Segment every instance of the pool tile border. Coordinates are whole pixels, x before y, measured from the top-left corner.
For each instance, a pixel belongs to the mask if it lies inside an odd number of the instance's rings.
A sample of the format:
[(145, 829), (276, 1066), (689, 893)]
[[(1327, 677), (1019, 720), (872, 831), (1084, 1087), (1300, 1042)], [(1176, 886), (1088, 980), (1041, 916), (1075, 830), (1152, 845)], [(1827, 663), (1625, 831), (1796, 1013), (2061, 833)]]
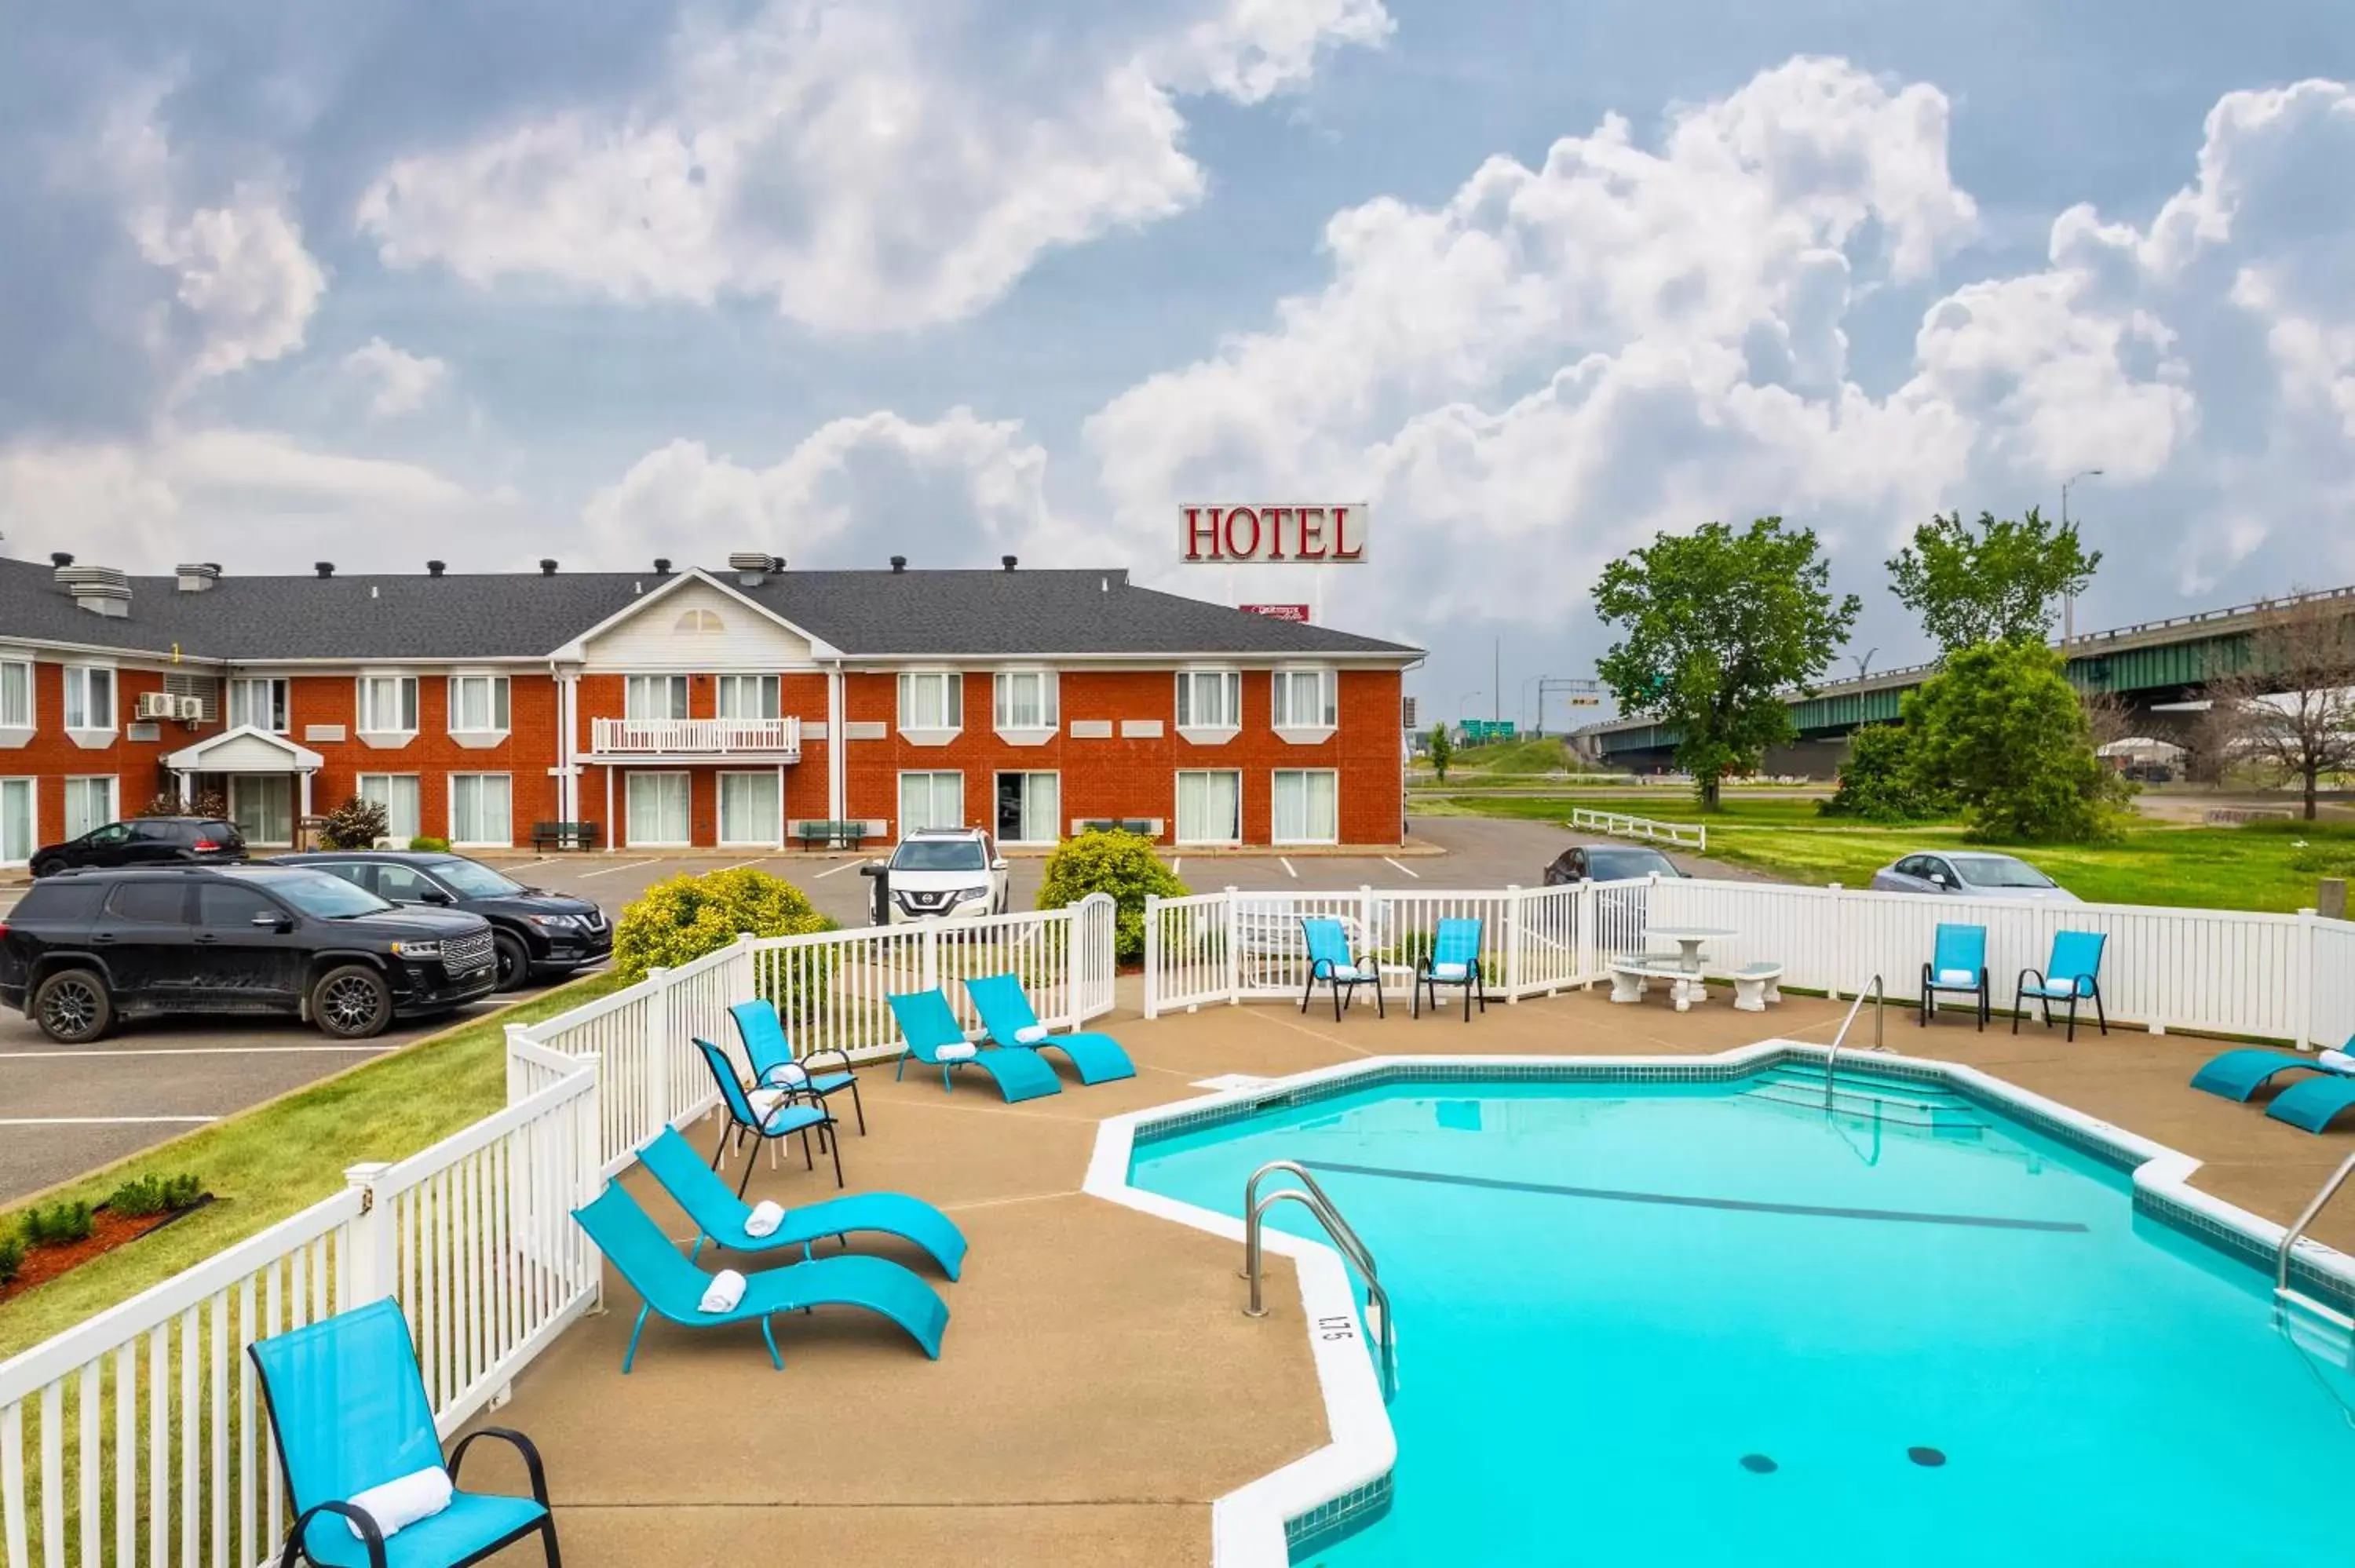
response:
[[(1293, 1257), (1332, 1439), (1325, 1447), (1219, 1499), (1213, 1505), (1214, 1568), (1282, 1568), (1381, 1517), (1391, 1507), (1396, 1440), (1371, 1359), (1361, 1351), (1363, 1329), (1353, 1287), (1337, 1254), (1325, 1245), (1271, 1230), (1263, 1234), (1267, 1250)], [(1123, 1206), (1242, 1242), (1241, 1220), (1146, 1192), (1127, 1181), (1135, 1150), (1182, 1134), (1377, 1087), (1421, 1081), (1726, 1083), (1783, 1065), (1823, 1063), (1824, 1046), (1771, 1038), (1714, 1055), (1545, 1057), (1465, 1054), (1442, 1057), (1372, 1057), (1104, 1119), (1100, 1125), (1083, 1190)], [(2270, 1272), (2286, 1228), (2189, 1185), (2200, 1161), (1971, 1066), (1888, 1053), (1850, 1053), (1860, 1071), (1945, 1089), (2131, 1175), (2133, 1209), (2244, 1265)], [(2342, 1314), (2355, 1315), (2355, 1258), (2306, 1238), (2290, 1259), (2292, 1285)], [(1350, 1332), (1335, 1340), (1314, 1326), (1346, 1320)]]

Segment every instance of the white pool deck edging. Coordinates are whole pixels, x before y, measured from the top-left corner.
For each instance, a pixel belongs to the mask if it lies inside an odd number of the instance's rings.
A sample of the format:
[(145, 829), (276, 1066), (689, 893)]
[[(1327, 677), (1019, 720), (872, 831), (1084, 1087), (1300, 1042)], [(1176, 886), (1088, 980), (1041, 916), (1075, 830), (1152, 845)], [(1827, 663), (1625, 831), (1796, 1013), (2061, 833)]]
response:
[[(1325, 1446), (1219, 1498), (1213, 1503), (1213, 1568), (1289, 1568), (1288, 1522), (1387, 1480), (1396, 1462), (1397, 1444), (1347, 1268), (1330, 1245), (1269, 1228), (1263, 1233), (1265, 1250), (1295, 1259), (1309, 1344), (1324, 1400), (1330, 1440)], [(1584, 1071), (1762, 1067), (1780, 1057), (1821, 1061), (1828, 1053), (1821, 1044), (1773, 1038), (1717, 1054), (1701, 1055), (1592, 1055), (1462, 1054), (1368, 1057), (1109, 1118), (1101, 1122), (1082, 1191), (1127, 1208), (1226, 1238), (1241, 1249), (1242, 1220), (1135, 1188), (1128, 1180), (1138, 1129), (1173, 1118), (1280, 1098), (1302, 1090), (1408, 1068), (1464, 1072), (1538, 1068)], [(1867, 1070), (1891, 1065), (1941, 1078), (2030, 1122), (2048, 1118), (2131, 1160), (2134, 1198), (2180, 1208), (2268, 1253), (2277, 1253), (2288, 1228), (2190, 1186), (2202, 1161), (1972, 1066), (1894, 1053), (1849, 1052), (1842, 1059)], [(2309, 1237), (2300, 1239), (2296, 1261), (2355, 1294), (2355, 1259)], [(1348, 1323), (1340, 1338), (1319, 1324)]]

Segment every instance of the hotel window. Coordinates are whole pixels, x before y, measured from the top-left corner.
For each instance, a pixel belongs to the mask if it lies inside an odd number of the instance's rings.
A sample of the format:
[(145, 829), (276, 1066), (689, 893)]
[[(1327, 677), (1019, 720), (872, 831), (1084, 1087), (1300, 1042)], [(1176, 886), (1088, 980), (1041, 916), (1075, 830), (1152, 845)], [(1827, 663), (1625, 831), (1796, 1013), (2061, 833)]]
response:
[(283, 678), (233, 678), (229, 683), (228, 721), (230, 727), (252, 726), (273, 733), (285, 734), (289, 729), (290, 682)]
[(964, 826), (964, 775), (956, 771), (902, 772), (900, 777), (900, 837), (926, 828), (960, 828)]
[(1187, 770), (1177, 774), (1177, 841), (1181, 843), (1226, 844), (1241, 842), (1241, 776), (1239, 772)]
[(78, 838), (118, 820), (116, 778), (111, 776), (68, 779), (64, 784), (65, 833), (69, 839)]
[(0, 728), (30, 728), (33, 724), (33, 665), (29, 661), (0, 661)]
[(953, 730), (962, 727), (962, 681), (957, 672), (903, 672), (899, 677), (899, 726), (902, 731)]
[(450, 712), (448, 728), (453, 733), (505, 733), (510, 728), (509, 679), (504, 675), (453, 675), (450, 681)]
[(633, 675), (625, 678), (624, 717), (635, 720), (685, 719), (688, 714), (688, 683), (686, 675)]
[(1216, 730), (1240, 727), (1241, 675), (1238, 672), (1228, 670), (1179, 671), (1177, 677), (1177, 725), (1181, 730), (1193, 729)]
[(69, 730), (110, 731), (116, 727), (115, 679), (112, 669), (70, 665), (64, 670), (64, 725)]
[(402, 675), (361, 676), (358, 683), (358, 729), (365, 734), (414, 734), (418, 726), (417, 683), (414, 677)]
[(995, 727), (1000, 730), (1030, 730), (1051, 729), (1058, 724), (1056, 675), (1052, 671), (1005, 671), (995, 676)]
[(1024, 844), (1053, 844), (1060, 839), (1059, 774), (1050, 771), (1000, 772), (996, 779), (996, 834), (1002, 842)]
[(779, 776), (773, 770), (759, 772), (722, 772), (718, 777), (719, 842), (722, 845), (775, 845), (782, 841)]
[(1276, 843), (1337, 843), (1337, 774), (1331, 770), (1277, 769), (1273, 774), (1272, 837)]
[(631, 846), (677, 847), (692, 842), (690, 776), (684, 772), (633, 772), (626, 776), (625, 790), (626, 832)]
[(726, 674), (716, 677), (716, 716), (725, 719), (773, 719), (781, 716), (780, 676), (774, 675)]
[(723, 632), (725, 629), (724, 620), (716, 612), (707, 609), (691, 609), (683, 612), (675, 622), (674, 630), (680, 633), (710, 635)]
[(509, 846), (514, 839), (511, 823), (511, 780), (507, 774), (457, 774), (451, 776), (451, 841), (453, 844)]
[(416, 774), (359, 774), (356, 791), (362, 800), (383, 807), (387, 821), (385, 835), (395, 847), (404, 847), (421, 832), (420, 810), (420, 779)]
[(36, 846), (35, 780), (29, 778), (0, 779), (0, 863), (20, 863), (28, 861)]
[(1273, 676), (1273, 726), (1277, 729), (1332, 729), (1337, 726), (1336, 675), (1330, 669), (1276, 670)]

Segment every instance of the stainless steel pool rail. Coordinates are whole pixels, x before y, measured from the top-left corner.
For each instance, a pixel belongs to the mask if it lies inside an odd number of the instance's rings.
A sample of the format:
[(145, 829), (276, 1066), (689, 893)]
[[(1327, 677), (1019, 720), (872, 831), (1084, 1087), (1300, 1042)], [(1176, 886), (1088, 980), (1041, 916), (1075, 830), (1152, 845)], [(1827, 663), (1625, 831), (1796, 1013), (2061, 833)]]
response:
[(2351, 1331), (2355, 1331), (2355, 1319), (2289, 1287), (2289, 1277), (2294, 1249), (2323, 1208), (2355, 1172), (2355, 1154), (2350, 1154), (2323, 1184), (2295, 1223), (2285, 1232), (2277, 1254), (2275, 1298), (2277, 1304), (2294, 1304)]
[[(1390, 1297), (1379, 1278), (1378, 1266), (1372, 1254), (1312, 1174), (1298, 1162), (1279, 1160), (1262, 1166), (1247, 1180), (1244, 1196), (1246, 1232), (1242, 1276), (1250, 1286), (1246, 1315), (1258, 1319), (1267, 1314), (1263, 1302), (1263, 1233), (1266, 1211), (1288, 1199), (1299, 1202), (1316, 1217), (1336, 1246), (1366, 1280), (1385, 1401), (1394, 1395), (1396, 1381), (1395, 1335)], [(1260, 1197), (1262, 1181), (1279, 1172), (1295, 1177), (1302, 1185), (1283, 1187)]]
[(1841, 1045), (1865, 1001), (1870, 997), (1875, 1004), (1873, 1051), (1885, 1051), (1884, 1019), (1885, 1002), (1883, 976), (1875, 974), (1866, 988), (1858, 993), (1828, 1050), (1826, 1062), (1825, 1101), (1828, 1109), (1832, 1104), (1837, 1058)]

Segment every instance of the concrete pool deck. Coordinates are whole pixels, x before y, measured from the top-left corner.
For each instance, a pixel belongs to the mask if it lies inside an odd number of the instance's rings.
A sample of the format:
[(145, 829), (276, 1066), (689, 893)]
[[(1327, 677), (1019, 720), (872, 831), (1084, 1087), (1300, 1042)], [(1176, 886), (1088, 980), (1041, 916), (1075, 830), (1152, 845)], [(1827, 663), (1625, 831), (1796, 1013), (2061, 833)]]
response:
[[(972, 1242), (963, 1280), (941, 1287), (953, 1316), (936, 1363), (880, 1319), (847, 1311), (777, 1322), (786, 1371), (772, 1372), (755, 1330), (649, 1325), (634, 1372), (618, 1373), (638, 1298), (609, 1273), (606, 1315), (584, 1320), (528, 1368), (489, 1423), (525, 1430), (542, 1448), (569, 1564), (735, 1564), (773, 1555), (874, 1564), (1207, 1563), (1213, 1499), (1326, 1444), (1326, 1420), (1289, 1263), (1271, 1257), (1270, 1318), (1244, 1319), (1233, 1245), (1081, 1193), (1100, 1118), (1188, 1099), (1194, 1082), (1232, 1073), (1274, 1077), (1378, 1054), (1708, 1054), (1770, 1037), (1827, 1041), (1846, 1008), (1796, 996), (1764, 1015), (1734, 1012), (1722, 991), (1685, 1015), (1660, 1001), (1614, 1007), (1604, 990), (1492, 1008), (1471, 1022), (1353, 1008), (1346, 1021), (1278, 1006), (1217, 1007), (1146, 1022), (1135, 1013), (1135, 980), (1123, 981), (1124, 1010), (1098, 1024), (1119, 1035), (1139, 1065), (1138, 1077), (1008, 1107), (973, 1074), (944, 1097), (935, 1075), (861, 1072), (871, 1136), (844, 1140), (849, 1189), (913, 1192), (949, 1209)], [(1891, 1007), (1887, 1043), (1904, 1054), (1968, 1064), (2206, 1161), (2192, 1185), (2278, 1222), (2290, 1220), (2355, 1140), (2344, 1132), (2318, 1139), (2185, 1086), (2220, 1043), (2175, 1035), (1976, 1033), (1959, 1013), (1925, 1031)], [(833, 1195), (833, 1182), (794, 1160), (754, 1171), (750, 1192), (793, 1205)], [(2319, 1237), (2355, 1251), (2355, 1200), (2326, 1214)], [(468, 1476), (475, 1485), (519, 1484), (502, 1458)], [(633, 1177), (652, 1213), (677, 1233), (677, 1212)], [(688, 1137), (708, 1149), (717, 1126), (698, 1123)]]

